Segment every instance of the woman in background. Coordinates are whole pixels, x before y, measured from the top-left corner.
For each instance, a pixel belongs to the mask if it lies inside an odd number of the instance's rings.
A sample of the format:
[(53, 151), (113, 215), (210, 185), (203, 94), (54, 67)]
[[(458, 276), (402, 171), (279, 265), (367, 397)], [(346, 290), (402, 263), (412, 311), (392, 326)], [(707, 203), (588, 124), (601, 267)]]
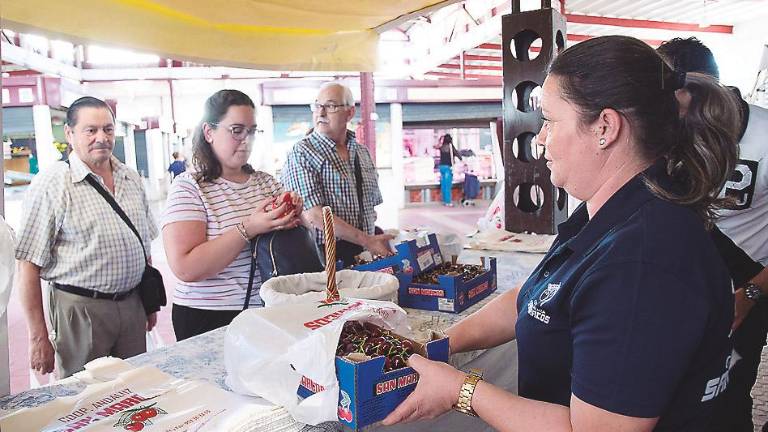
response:
[(451, 192), (452, 192), (453, 178), (452, 166), (456, 157), (462, 160), (462, 157), (453, 144), (452, 137), (450, 134), (445, 134), (440, 138), (438, 142), (440, 153), (439, 169), (441, 178), (440, 182), (443, 205), (453, 207)]

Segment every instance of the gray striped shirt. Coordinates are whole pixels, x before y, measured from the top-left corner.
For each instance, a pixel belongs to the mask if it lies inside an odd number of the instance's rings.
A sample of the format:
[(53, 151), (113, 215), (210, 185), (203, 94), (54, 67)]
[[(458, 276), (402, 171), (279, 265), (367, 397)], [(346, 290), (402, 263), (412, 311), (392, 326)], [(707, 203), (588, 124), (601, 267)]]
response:
[[(145, 265), (144, 255), (137, 237), (106, 201), (85, 179), (88, 174), (94, 175), (103, 185), (103, 179), (94, 173), (73, 153), (69, 157), (70, 165), (60, 161), (37, 175), (33, 180), (24, 200), (23, 222), (16, 247), (16, 259), (28, 261), (41, 267), (41, 278), (48, 281), (109, 293), (122, 292), (132, 289), (140, 282)], [(148, 255), (150, 255), (151, 242), (158, 234), (140, 176), (113, 156), (112, 161), (115, 190), (114, 198), (140, 233)]]
[[(235, 183), (220, 177), (210, 182), (199, 182), (195, 180), (194, 173), (186, 172), (181, 174), (174, 179), (168, 195), (166, 208), (161, 223), (163, 228), (170, 224), (183, 221), (198, 221), (206, 224), (206, 240), (212, 240), (235, 228), (238, 223), (254, 212), (259, 202), (276, 196), (282, 192), (282, 187), (271, 175), (257, 170), (245, 183)], [(173, 303), (200, 309), (219, 310), (237, 310), (242, 309), (245, 299), (248, 283), (251, 258), (249, 246), (245, 245), (236, 258), (216, 275), (202, 281), (192, 282), (180, 281), (176, 284)], [(249, 303), (251, 307), (261, 306), (262, 302), (258, 294), (261, 283), (259, 272), (255, 271), (252, 295)]]

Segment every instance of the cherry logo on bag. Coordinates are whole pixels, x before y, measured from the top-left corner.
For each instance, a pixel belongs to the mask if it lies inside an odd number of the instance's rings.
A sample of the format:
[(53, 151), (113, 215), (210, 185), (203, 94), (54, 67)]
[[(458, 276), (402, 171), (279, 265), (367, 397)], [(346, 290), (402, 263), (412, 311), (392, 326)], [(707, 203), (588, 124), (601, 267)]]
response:
[(158, 407), (157, 407), (155, 403), (152, 404), (138, 407), (138, 408), (127, 410), (121, 414), (120, 419), (112, 426), (115, 428), (121, 428), (128, 431), (134, 431), (132, 432), (142, 431), (145, 427), (153, 424), (152, 420), (159, 415), (169, 414), (166, 411)]

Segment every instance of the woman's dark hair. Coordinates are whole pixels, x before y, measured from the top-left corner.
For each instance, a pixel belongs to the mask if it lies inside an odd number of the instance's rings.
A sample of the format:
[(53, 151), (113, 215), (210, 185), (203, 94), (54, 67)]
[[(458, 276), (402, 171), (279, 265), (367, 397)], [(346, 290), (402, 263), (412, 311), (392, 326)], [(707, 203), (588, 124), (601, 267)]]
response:
[(649, 179), (645, 180), (652, 192), (661, 198), (693, 208), (708, 223), (714, 219), (716, 209), (727, 204), (727, 200), (717, 198), (721, 189), (734, 168), (737, 157), (737, 140), (740, 122), (740, 111), (738, 101), (732, 92), (707, 75), (692, 73), (685, 75), (684, 84), (692, 99), (686, 114), (681, 119), (675, 92), (682, 84), (681, 75), (672, 70), (652, 48), (640, 40), (623, 36), (605, 36), (584, 41), (560, 53), (551, 66), (550, 73), (560, 79), (560, 90), (564, 98), (573, 104), (580, 113), (583, 126), (596, 121), (603, 109), (614, 109), (628, 120), (643, 157), (652, 162), (665, 157), (668, 172), (675, 181), (675, 187), (668, 191)]
[[(203, 117), (197, 126), (193, 136), (192, 162), (196, 171), (195, 176), (197, 181), (212, 181), (220, 177), (222, 173), (221, 164), (215, 155), (210, 143), (206, 139), (202, 128), (206, 122), (214, 128), (226, 114), (231, 106), (247, 106), (255, 109), (255, 105), (249, 96), (239, 90), (220, 90), (212, 95), (206, 100)], [(242, 171), (249, 174), (256, 172), (248, 163), (242, 166)]]
[(449, 134), (444, 134), (441, 140), (441, 144), (444, 145), (448, 145), (452, 144), (452, 136)]

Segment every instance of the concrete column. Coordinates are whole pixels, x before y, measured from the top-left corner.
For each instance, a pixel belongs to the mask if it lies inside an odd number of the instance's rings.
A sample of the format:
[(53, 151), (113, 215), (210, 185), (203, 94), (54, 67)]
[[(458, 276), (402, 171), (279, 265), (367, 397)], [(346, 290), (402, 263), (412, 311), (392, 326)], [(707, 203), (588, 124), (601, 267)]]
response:
[(360, 103), (361, 111), (361, 118), (365, 144), (369, 151), (376, 166), (376, 143), (375, 122), (372, 118), (372, 113), (375, 113), (374, 85), (373, 74), (370, 72), (360, 72), (361, 99)]
[(253, 143), (253, 147), (249, 161), (254, 169), (268, 173), (275, 176), (277, 171), (283, 167), (275, 165), (275, 149), (273, 144), (274, 140), (274, 127), (272, 106), (267, 105), (257, 106), (256, 121), (257, 127), (264, 132), (257, 134)]
[(60, 159), (60, 154), (53, 144), (54, 139), (52, 129), (50, 107), (46, 105), (35, 105), (33, 108), (33, 119), (36, 145), (39, 168), (41, 172)]
[(149, 186), (147, 189), (147, 194), (151, 200), (163, 199), (166, 191), (165, 172), (165, 167), (162, 165), (164, 161), (164, 154), (166, 151), (166, 146), (164, 142), (164, 133), (159, 129), (150, 129), (146, 131), (146, 140), (148, 171), (148, 180)]
[(395, 203), (398, 209), (404, 208), (405, 202), (404, 174), (403, 170), (404, 166), (403, 151), (403, 132), (402, 109), (402, 104), (398, 103), (390, 103), (391, 151), (391, 155), (392, 177), (393, 187), (397, 192), (395, 199)]
[(136, 154), (134, 125), (126, 124), (126, 130), (124, 140), (125, 164), (134, 170), (138, 171), (137, 164)]

